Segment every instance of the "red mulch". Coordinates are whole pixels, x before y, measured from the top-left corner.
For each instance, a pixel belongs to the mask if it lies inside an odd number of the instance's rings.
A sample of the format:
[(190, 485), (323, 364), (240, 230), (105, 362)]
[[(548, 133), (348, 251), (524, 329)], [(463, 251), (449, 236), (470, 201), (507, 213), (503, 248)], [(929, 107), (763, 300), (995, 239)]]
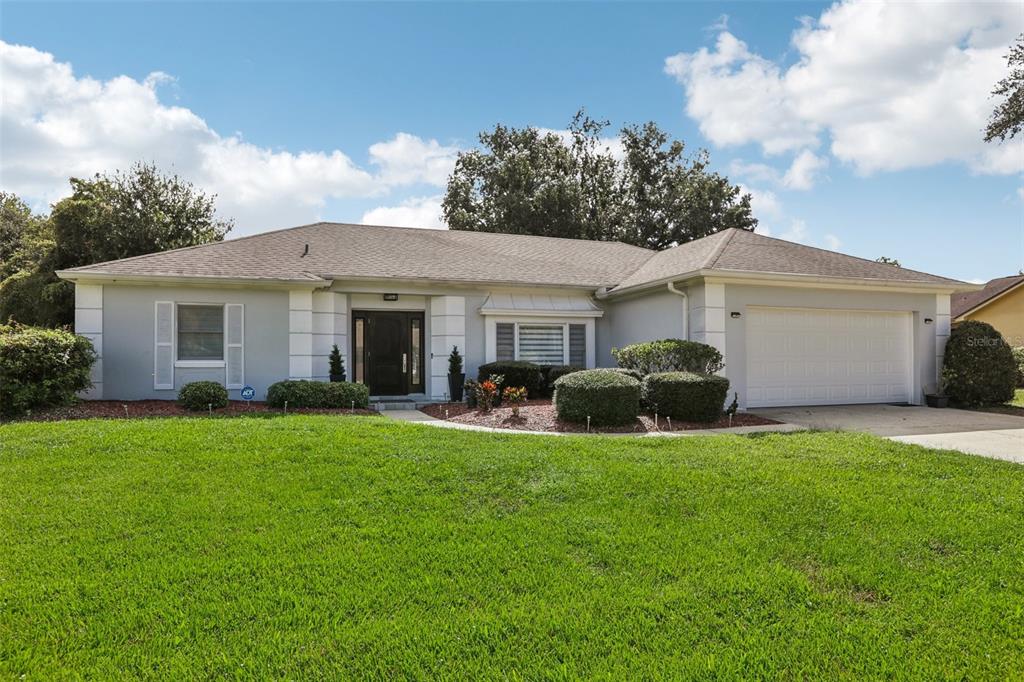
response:
[[(133, 418), (199, 416), (208, 416), (207, 411), (193, 412), (186, 410), (173, 401), (158, 400), (116, 401), (98, 400), (100, 401), (81, 401), (72, 405), (38, 410), (19, 418), (18, 421), (59, 421), (77, 419), (104, 418)], [(266, 416), (284, 414), (284, 410), (270, 407), (261, 402), (230, 401), (226, 408), (212, 410), (215, 417), (231, 417), (251, 415)], [(365, 409), (350, 410), (346, 408), (336, 409), (289, 408), (288, 413), (314, 414), (359, 415), (380, 415), (377, 411)]]
[[(510, 407), (498, 407), (487, 413), (468, 408), (464, 403), (445, 403), (429, 405), (420, 410), (433, 417), (459, 423), (503, 429), (557, 432), (586, 432), (586, 425), (557, 420), (554, 407), (550, 400), (530, 400), (520, 407), (520, 417), (514, 418)], [(591, 432), (602, 433), (640, 433), (662, 431), (684, 431), (746, 426), (773, 425), (779, 422), (747, 413), (737, 413), (730, 422), (726, 415), (714, 423), (676, 421), (659, 415), (657, 428), (652, 415), (640, 415), (634, 423), (622, 426), (591, 427)]]

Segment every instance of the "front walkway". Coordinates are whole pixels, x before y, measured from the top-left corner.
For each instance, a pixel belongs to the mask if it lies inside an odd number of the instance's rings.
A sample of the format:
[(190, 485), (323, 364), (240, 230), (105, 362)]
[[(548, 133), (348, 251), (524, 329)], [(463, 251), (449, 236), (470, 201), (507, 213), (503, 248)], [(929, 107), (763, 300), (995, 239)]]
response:
[(436, 418), (417, 410), (388, 410), (381, 412), (382, 415), (402, 421), (427, 424), (431, 426), (463, 430), (511, 434), (569, 436), (592, 435), (638, 437), (676, 437), (722, 434), (743, 434), (767, 432), (785, 432), (803, 430), (804, 427), (791, 424), (781, 424), (684, 431), (641, 433), (600, 433), (590, 434), (575, 432), (551, 432), (496, 428), (454, 422)]
[(939, 449), (948, 449), (1020, 463), (1024, 463), (1024, 417), (1002, 414), (953, 409), (938, 409), (916, 406), (870, 405), (767, 408), (752, 410), (758, 415), (812, 429), (861, 431), (903, 442)]

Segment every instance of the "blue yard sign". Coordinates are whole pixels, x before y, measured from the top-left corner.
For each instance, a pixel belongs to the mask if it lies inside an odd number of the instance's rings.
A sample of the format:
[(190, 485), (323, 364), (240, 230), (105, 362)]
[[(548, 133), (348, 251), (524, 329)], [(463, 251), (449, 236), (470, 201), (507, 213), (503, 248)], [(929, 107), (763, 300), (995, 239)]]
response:
[(251, 401), (255, 396), (255, 389), (250, 386), (245, 386), (241, 391), (241, 398), (246, 401)]

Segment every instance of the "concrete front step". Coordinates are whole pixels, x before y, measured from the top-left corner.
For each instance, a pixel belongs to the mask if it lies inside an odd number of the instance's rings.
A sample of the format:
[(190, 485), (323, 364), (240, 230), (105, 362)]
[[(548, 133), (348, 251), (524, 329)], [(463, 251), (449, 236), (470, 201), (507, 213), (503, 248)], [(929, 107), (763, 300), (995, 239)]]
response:
[(381, 411), (406, 410), (416, 410), (427, 405), (433, 404), (436, 401), (424, 400), (371, 400), (369, 405), (370, 409)]

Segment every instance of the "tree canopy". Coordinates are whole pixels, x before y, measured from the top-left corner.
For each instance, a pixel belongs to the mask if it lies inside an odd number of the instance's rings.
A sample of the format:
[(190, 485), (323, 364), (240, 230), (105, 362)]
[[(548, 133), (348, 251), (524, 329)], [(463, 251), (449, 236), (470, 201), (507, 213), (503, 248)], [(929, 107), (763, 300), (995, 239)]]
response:
[(162, 174), (154, 165), (138, 164), (127, 171), (85, 179), (71, 178), (72, 195), (53, 204), (49, 217), (34, 216), (22, 200), (10, 194), (0, 195), (0, 308), (0, 320), (14, 319), (25, 324), (56, 326), (71, 324), (74, 314), (73, 287), (55, 276), (56, 270), (222, 240), (232, 226), (231, 221), (218, 218), (215, 211), (215, 199), (176, 176)]
[(998, 82), (991, 95), (1003, 98), (993, 112), (985, 131), (985, 141), (990, 142), (996, 139), (1003, 141), (1011, 139), (1024, 129), (1024, 32), (1017, 37), (1006, 57), (1010, 74)]
[(673, 139), (653, 122), (622, 127), (616, 140), (601, 137), (609, 122), (590, 119), (582, 109), (573, 119), (566, 134), (500, 125), (479, 135), (482, 148), (460, 153), (443, 202), (443, 216), (451, 229), (511, 233), (624, 242), (652, 249), (663, 249), (731, 227), (751, 230), (758, 224), (751, 211), (751, 197), (725, 177), (711, 170), (706, 149), (687, 157), (684, 142)]

